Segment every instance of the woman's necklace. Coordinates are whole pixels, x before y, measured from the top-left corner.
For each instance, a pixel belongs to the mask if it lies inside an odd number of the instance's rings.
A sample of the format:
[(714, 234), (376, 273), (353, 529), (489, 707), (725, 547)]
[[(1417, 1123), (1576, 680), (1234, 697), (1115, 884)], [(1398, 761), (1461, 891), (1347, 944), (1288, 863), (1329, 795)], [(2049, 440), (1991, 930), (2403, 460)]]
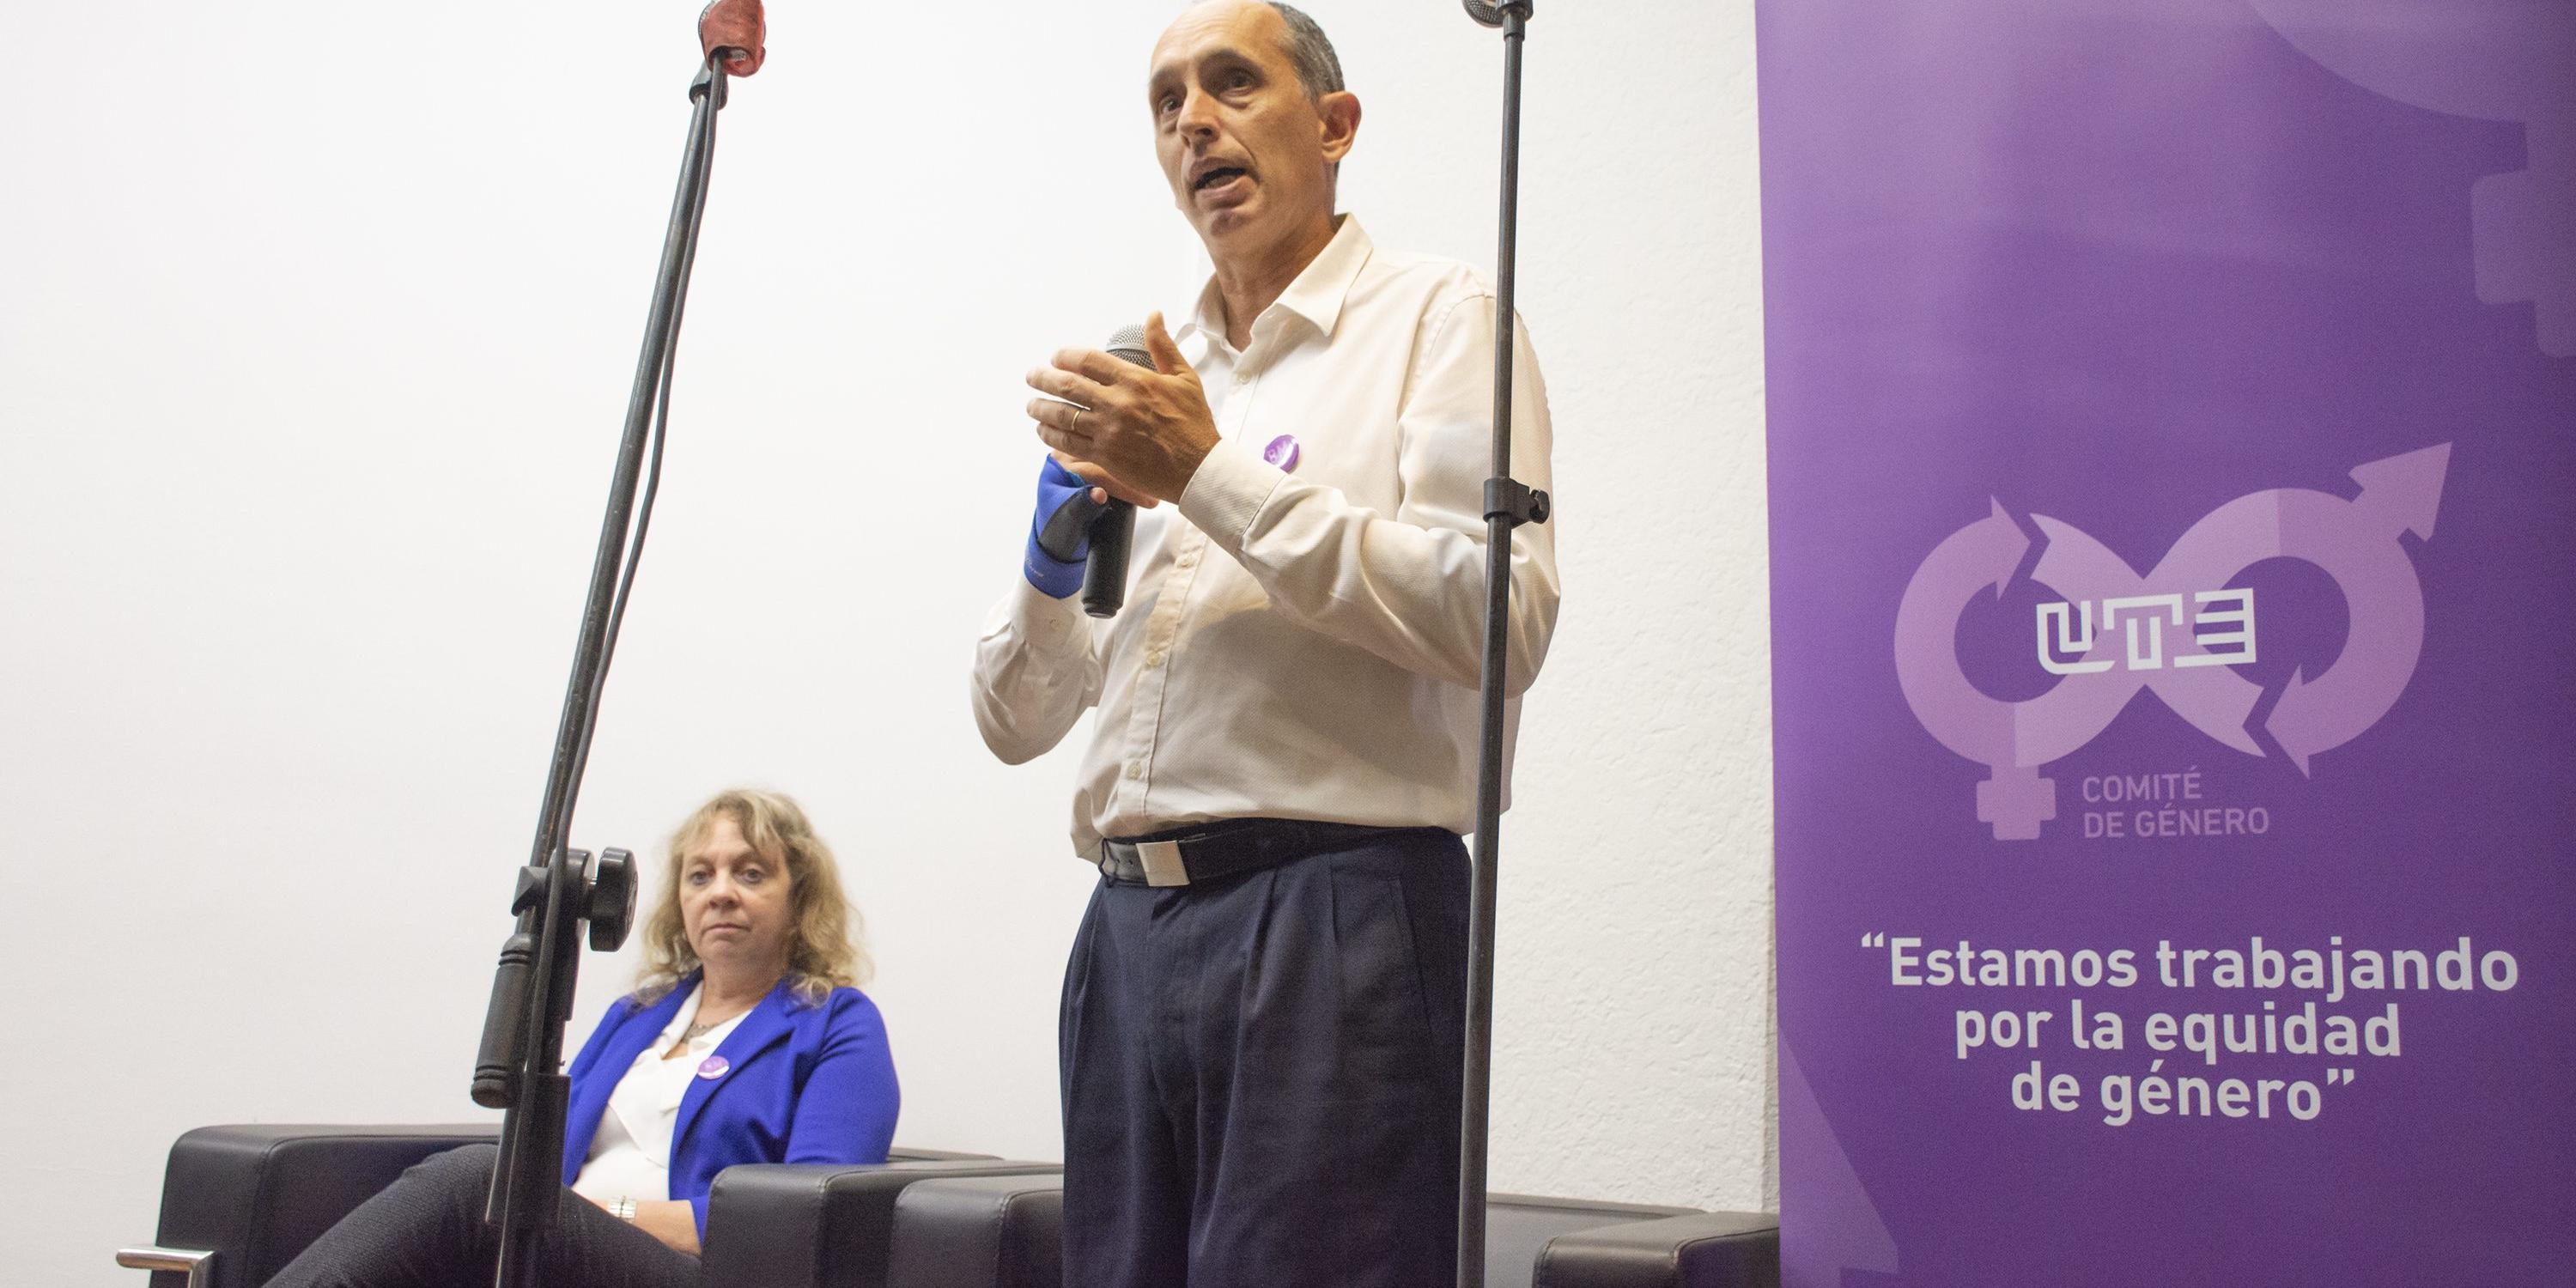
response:
[[(681, 1044), (693, 1042), (700, 1037), (736, 1017), (729, 1016), (717, 1020), (702, 1022), (693, 1021), (686, 1029), (680, 1040)], [(702, 1004), (700, 1011), (705, 1010)]]

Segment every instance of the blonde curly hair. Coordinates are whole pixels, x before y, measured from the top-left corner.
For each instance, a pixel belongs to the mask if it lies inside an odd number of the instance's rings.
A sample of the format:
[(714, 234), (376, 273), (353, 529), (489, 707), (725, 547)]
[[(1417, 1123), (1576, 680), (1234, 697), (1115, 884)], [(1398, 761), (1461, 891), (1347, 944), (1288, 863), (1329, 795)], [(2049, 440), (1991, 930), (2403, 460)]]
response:
[(680, 824), (668, 841), (662, 892), (646, 922), (636, 997), (647, 1004), (665, 995), (701, 964), (686, 936), (680, 900), (682, 864), (697, 852), (717, 819), (731, 819), (754, 851), (780, 865), (787, 875), (792, 915), (788, 975), (797, 994), (809, 1004), (819, 1004), (837, 987), (861, 987), (873, 972), (864, 946), (862, 917), (844, 894), (835, 857), (793, 799), (781, 793), (739, 788), (718, 793)]

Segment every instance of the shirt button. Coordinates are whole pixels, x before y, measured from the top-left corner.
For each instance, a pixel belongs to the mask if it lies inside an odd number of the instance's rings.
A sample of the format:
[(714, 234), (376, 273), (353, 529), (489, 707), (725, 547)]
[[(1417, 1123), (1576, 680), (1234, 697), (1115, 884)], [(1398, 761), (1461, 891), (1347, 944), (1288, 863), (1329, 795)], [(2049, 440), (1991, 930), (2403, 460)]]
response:
[(1164, 654), (1159, 650), (1147, 652), (1144, 661), (1147, 668), (1159, 667), (1164, 659)]
[(1130, 762), (1125, 769), (1125, 777), (1131, 781), (1141, 779), (1143, 772), (1142, 762)]
[(1196, 553), (1183, 553), (1176, 558), (1175, 563), (1176, 567), (1185, 570), (1193, 567), (1197, 561)]

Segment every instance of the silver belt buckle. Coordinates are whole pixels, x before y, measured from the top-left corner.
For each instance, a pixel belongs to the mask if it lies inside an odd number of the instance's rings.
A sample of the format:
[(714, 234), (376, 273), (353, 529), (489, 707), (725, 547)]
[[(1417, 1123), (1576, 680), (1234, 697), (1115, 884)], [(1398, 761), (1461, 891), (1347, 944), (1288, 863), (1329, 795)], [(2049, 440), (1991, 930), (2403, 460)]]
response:
[(1178, 841), (1165, 840), (1138, 843), (1135, 847), (1146, 874), (1147, 884), (1152, 887), (1176, 887), (1191, 884)]

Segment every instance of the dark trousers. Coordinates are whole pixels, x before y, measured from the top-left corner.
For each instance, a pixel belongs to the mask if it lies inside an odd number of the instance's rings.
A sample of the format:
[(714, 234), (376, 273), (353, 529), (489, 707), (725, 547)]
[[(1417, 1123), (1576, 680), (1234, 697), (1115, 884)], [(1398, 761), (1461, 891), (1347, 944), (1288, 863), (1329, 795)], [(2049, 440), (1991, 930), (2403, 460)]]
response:
[[(493, 1145), (473, 1145), (435, 1155), (410, 1168), (392, 1184), (344, 1217), (269, 1281), (268, 1288), (463, 1288), (492, 1282), (498, 1257), (498, 1231), (484, 1221), (486, 1200), (499, 1150)], [(552, 1288), (697, 1288), (700, 1260), (673, 1249), (558, 1185), (558, 1222), (537, 1241), (536, 1281)]]
[(1469, 864), (1459, 837), (1433, 828), (1375, 833), (1345, 848), (1206, 883), (1167, 889), (1106, 881), (1096, 890), (1072, 951), (1061, 1010), (1060, 1049), (1066, 1143), (1064, 1249), (1070, 1288), (1422, 1288), (1453, 1283)]

